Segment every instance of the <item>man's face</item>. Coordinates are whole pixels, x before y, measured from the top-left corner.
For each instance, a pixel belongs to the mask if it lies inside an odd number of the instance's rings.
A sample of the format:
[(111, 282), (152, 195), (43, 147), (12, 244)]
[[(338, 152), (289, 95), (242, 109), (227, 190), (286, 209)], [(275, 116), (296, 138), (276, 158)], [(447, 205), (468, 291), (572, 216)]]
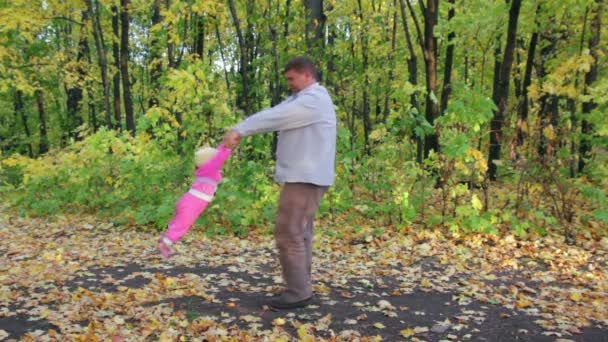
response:
[(291, 69), (287, 71), (286, 70), (285, 75), (287, 79), (289, 88), (294, 92), (297, 92), (305, 88), (314, 82), (314, 78), (310, 72), (306, 71), (301, 72), (293, 69)]

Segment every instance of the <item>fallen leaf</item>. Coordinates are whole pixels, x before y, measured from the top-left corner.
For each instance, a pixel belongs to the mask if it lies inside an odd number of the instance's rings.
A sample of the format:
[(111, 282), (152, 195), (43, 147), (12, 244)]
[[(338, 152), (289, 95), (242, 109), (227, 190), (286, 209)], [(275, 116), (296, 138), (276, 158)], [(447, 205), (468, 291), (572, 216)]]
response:
[(285, 325), (286, 321), (285, 319), (281, 318), (277, 318), (275, 319), (274, 319), (272, 323), (273, 323), (273, 325), (277, 326), (281, 326)]
[(385, 325), (381, 323), (377, 322), (379, 323), (375, 323), (373, 326), (378, 329), (384, 329), (385, 327)]

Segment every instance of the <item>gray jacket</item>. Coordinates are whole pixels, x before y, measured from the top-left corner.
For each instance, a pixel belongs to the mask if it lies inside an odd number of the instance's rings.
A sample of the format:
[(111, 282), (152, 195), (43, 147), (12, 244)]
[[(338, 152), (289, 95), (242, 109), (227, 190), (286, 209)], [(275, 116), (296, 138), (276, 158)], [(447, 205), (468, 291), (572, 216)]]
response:
[(234, 127), (243, 137), (260, 133), (278, 131), (277, 158), (275, 180), (280, 183), (300, 182), (326, 186), (332, 185), (335, 179), (336, 129), (336, 115), (334, 105), (327, 90), (317, 83), (315, 83), (291, 96), (281, 103), (273, 107), (259, 112), (247, 118)]

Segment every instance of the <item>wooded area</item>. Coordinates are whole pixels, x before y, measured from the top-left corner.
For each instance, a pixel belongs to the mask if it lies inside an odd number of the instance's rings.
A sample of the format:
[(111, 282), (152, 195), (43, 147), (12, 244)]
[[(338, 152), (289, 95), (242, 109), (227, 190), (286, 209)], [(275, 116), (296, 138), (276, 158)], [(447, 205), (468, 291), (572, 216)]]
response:
[[(608, 24), (605, 0), (0, 0), (0, 252), (0, 340), (47, 341), (398, 341), (602, 341), (608, 334)], [(277, 135), (265, 134), (243, 139), (222, 168), (223, 178), (211, 203), (168, 260), (159, 255), (159, 231), (165, 231), (180, 198), (192, 185), (196, 149), (219, 144), (227, 130), (251, 114), (278, 103), (290, 94), (282, 70), (289, 59), (303, 54), (317, 63), (321, 82), (332, 96), (338, 118), (336, 181), (324, 196), (311, 234), (292, 238), (305, 240), (314, 260), (307, 266), (314, 296), (305, 308), (272, 312), (268, 299), (280, 297), (283, 285), (280, 248), (273, 234), (280, 187), (273, 180)], [(299, 250), (297, 242), (285, 249)]]
[[(131, 191), (145, 187), (139, 176), (150, 177), (154, 188), (169, 189), (171, 197), (188, 178), (192, 152), (197, 145), (218, 143), (223, 131), (246, 116), (276, 103), (289, 94), (281, 71), (288, 58), (308, 54), (319, 66), (321, 81), (331, 92), (339, 114), (338, 181), (325, 212), (336, 215), (353, 209), (386, 225), (416, 223), (482, 230), (501, 222), (511, 224), (531, 209), (547, 226), (554, 220), (570, 227), (583, 201), (591, 219), (607, 222), (606, 197), (608, 122), (605, 115), (608, 100), (605, 0), (538, 0), (534, 1), (440, 0), (274, 1), (110, 0), (62, 1), (0, 1), (0, 75), (0, 133), (5, 189), (33, 189), (52, 178), (59, 188), (73, 188), (62, 195), (44, 195), (34, 204), (24, 198), (20, 202), (36, 212), (48, 212), (77, 203), (91, 210), (140, 201), (127, 216), (145, 222), (163, 221), (150, 212), (172, 200), (136, 198)], [(263, 181), (246, 203), (272, 203), (260, 194), (271, 194), (268, 163), (273, 157), (274, 137), (257, 137), (241, 148), (241, 159), (228, 172), (241, 186), (255, 178)], [(119, 198), (90, 200), (82, 187), (103, 193), (108, 189), (124, 193)], [(430, 202), (441, 218), (424, 213)], [(508, 207), (514, 218), (498, 215)], [(471, 216), (484, 220), (464, 223)]]

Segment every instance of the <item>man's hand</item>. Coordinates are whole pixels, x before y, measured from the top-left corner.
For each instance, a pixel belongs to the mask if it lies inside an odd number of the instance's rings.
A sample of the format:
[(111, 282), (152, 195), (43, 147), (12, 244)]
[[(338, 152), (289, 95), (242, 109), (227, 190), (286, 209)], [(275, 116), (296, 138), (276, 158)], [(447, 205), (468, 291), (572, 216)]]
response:
[(226, 147), (232, 149), (236, 147), (239, 143), (240, 142), (241, 136), (239, 132), (235, 130), (229, 130), (224, 136), (224, 142), (223, 142)]

